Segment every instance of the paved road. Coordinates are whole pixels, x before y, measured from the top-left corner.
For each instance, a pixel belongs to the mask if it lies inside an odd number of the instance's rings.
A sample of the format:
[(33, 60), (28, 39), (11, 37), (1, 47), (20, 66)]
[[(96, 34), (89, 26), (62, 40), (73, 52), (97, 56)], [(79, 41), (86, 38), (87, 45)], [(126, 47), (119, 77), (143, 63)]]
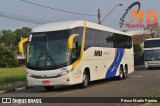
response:
[(148, 96), (153, 94), (155, 91), (160, 90), (160, 70), (148, 70), (150, 71), (145, 70), (143, 71), (136, 71), (129, 75), (129, 78), (128, 78), (124, 80), (116, 80), (116, 79), (96, 81), (91, 83), (88, 88), (84, 89), (80, 89), (78, 86), (62, 87), (61, 87), (49, 92), (47, 91), (42, 87), (35, 87), (25, 90), (18, 91), (6, 93), (4, 94), (0, 94), (0, 97), (148, 97)]

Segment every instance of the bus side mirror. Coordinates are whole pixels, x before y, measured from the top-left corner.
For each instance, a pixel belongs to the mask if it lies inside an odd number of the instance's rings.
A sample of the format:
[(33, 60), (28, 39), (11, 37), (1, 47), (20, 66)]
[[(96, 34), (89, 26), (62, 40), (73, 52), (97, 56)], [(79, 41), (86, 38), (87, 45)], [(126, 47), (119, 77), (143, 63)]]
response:
[(68, 49), (71, 49), (69, 50), (73, 49), (73, 39), (78, 36), (80, 35), (78, 34), (74, 34), (70, 35), (70, 36), (68, 40)]
[(27, 42), (28, 42), (28, 38), (25, 38), (19, 42), (18, 47), (18, 51), (21, 53), (23, 53), (23, 44)]

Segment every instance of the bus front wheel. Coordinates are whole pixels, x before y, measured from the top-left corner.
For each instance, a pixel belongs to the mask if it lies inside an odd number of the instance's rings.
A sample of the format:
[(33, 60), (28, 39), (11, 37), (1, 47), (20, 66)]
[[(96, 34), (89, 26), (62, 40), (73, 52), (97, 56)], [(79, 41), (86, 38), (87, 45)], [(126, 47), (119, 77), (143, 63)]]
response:
[(82, 88), (86, 88), (88, 86), (89, 82), (89, 76), (87, 72), (88, 71), (84, 71), (83, 75), (83, 79), (81, 85)]

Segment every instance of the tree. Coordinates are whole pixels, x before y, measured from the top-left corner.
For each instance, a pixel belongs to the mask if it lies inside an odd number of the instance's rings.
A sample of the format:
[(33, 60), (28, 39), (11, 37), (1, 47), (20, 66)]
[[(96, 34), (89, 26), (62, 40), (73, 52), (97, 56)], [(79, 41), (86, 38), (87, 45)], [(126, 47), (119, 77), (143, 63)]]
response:
[[(20, 29), (16, 29), (15, 32), (16, 37), (15, 42), (15, 46), (13, 46), (17, 49), (18, 48), (18, 44), (21, 40), (21, 36), (23, 38), (28, 38), (31, 31), (31, 28), (25, 27), (24, 27)], [(27, 47), (28, 46), (24, 45), (24, 51), (26, 52)]]
[(158, 22), (153, 24), (152, 25), (152, 26), (144, 28), (144, 31), (149, 31), (151, 33), (151, 37), (154, 38), (159, 38), (160, 36), (160, 32), (159, 23)]
[(31, 31), (31, 28), (26, 27), (22, 27), (24, 28), (18, 29), (15, 30), (16, 38), (16, 45), (18, 45), (18, 44), (21, 39), (21, 37), (24, 38), (28, 38), (29, 35)]
[[(15, 58), (16, 58), (16, 54), (18, 49), (18, 44), (21, 40), (21, 37), (25, 38), (28, 37), (31, 31), (31, 29), (27, 27), (23, 27), (23, 28), (15, 30), (15, 31), (8, 30), (4, 30), (0, 31), (0, 67), (13, 67), (18, 65), (18, 64)], [(27, 46), (23, 47), (26, 48), (26, 47)]]
[(140, 45), (141, 44), (136, 44), (132, 45), (134, 46), (134, 54), (137, 55), (142, 55), (142, 49)]
[(18, 66), (18, 62), (16, 61), (14, 53), (6, 46), (2, 46), (1, 44), (0, 49), (0, 67), (4, 68), (5, 67), (13, 67)]
[(15, 43), (15, 37), (16, 37), (14, 32), (10, 30), (2, 30), (0, 34), (0, 44), (3, 45), (4, 45), (12, 49)]

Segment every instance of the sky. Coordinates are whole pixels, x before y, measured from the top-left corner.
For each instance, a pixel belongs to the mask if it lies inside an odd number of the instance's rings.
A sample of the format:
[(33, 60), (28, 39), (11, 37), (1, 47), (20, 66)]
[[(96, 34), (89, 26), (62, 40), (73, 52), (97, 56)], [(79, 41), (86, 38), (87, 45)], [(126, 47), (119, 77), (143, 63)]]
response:
[[(33, 2), (47, 6), (51, 7), (65, 10), (70, 11), (88, 14), (93, 14), (97, 15), (97, 9), (99, 8), (101, 11), (101, 18), (103, 19), (104, 16), (109, 13), (114, 6), (120, 3), (124, 3), (121, 7), (119, 6), (115, 8), (112, 12), (101, 24), (118, 30), (125, 30), (119, 27), (119, 23), (120, 19), (129, 5), (138, 0), (27, 0), (28, 1)], [(97, 23), (97, 16), (91, 16), (93, 17), (88, 16), (84, 16), (66, 13), (53, 10), (41, 7), (26, 3), (20, 0), (0, 0), (0, 12), (4, 12), (9, 14), (13, 14), (23, 16), (31, 17), (39, 19), (50, 20), (54, 22), (55, 21), (75, 20), (86, 20), (92, 22)], [(27, 22), (23, 22), (2, 17), (0, 17), (0, 30), (7, 29), (15, 30), (15, 29), (23, 27), (28, 27), (33, 28), (40, 25), (36, 24)], [(141, 4), (141, 9), (146, 10), (158, 10), (158, 13), (160, 9), (160, 1), (158, 0), (139, 0)], [(129, 20), (129, 15), (126, 16), (126, 21)], [(127, 29), (130, 30), (139, 30), (137, 29)], [(136, 5), (133, 9), (137, 9)], [(157, 16), (160, 17), (160, 12)]]

